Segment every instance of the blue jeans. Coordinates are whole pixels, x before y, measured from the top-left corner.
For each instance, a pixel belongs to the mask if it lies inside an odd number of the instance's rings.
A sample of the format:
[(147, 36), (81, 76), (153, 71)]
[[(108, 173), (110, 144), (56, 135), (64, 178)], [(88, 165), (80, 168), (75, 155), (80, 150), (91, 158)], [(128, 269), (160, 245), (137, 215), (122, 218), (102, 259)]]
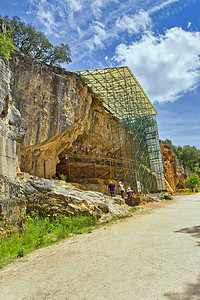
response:
[(110, 190), (111, 197), (115, 197), (115, 191), (114, 190)]

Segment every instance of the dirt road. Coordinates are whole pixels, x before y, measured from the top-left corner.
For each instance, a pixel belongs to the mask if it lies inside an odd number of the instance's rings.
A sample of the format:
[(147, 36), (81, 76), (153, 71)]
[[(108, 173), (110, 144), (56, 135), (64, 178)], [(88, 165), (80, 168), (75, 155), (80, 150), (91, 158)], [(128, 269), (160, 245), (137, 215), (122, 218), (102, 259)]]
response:
[(165, 201), (152, 206), (149, 212), (139, 213), (132, 218), (124, 220), (112, 225), (104, 226), (88, 234), (73, 237), (55, 245), (38, 250), (24, 258), (20, 259), (4, 268), (0, 272), (0, 300), (24, 299), (31, 300), (45, 299), (90, 300), (146, 300), (150, 299), (195, 300), (200, 299), (200, 194), (181, 197), (175, 197), (173, 201)]

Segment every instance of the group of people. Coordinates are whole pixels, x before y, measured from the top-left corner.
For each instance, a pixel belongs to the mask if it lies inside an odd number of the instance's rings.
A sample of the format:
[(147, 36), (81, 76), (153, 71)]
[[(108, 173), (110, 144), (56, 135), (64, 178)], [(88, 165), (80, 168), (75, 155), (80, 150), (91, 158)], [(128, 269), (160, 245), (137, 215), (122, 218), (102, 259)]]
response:
[[(126, 193), (128, 200), (128, 204), (131, 206), (135, 206), (134, 193), (134, 192), (129, 186)], [(113, 182), (111, 181), (108, 187), (110, 190), (111, 197), (115, 197), (116, 196), (115, 191), (115, 186)], [(124, 199), (125, 188), (121, 181), (119, 181), (119, 185), (118, 187), (122, 198)]]

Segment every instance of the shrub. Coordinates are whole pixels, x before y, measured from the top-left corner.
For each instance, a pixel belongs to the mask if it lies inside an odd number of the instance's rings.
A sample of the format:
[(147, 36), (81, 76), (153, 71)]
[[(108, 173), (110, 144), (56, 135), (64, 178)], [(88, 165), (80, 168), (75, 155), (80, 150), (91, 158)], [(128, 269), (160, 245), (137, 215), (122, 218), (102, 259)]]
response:
[(187, 178), (186, 187), (188, 188), (192, 188), (190, 189), (196, 188), (197, 184), (199, 184), (200, 180), (200, 178), (194, 173), (189, 177)]
[(96, 225), (97, 219), (96, 215), (78, 216), (61, 216), (51, 219), (47, 217), (43, 218), (39, 217), (37, 213), (34, 218), (27, 215), (26, 223), (24, 228), (20, 228), (16, 231), (5, 236), (1, 238), (0, 245), (0, 268), (8, 263), (17, 257), (22, 257), (26, 254), (34, 250), (51, 244), (64, 238), (69, 236), (69, 234), (80, 234), (86, 232), (91, 232), (92, 227)]
[(171, 200), (172, 199), (170, 195), (166, 194), (164, 195), (164, 199), (169, 200)]
[(13, 39), (10, 36), (10, 31), (6, 31), (5, 33), (0, 33), (0, 54), (2, 57), (2, 58), (6, 60), (11, 59), (11, 55), (14, 51), (15, 52), (16, 47), (15, 46), (13, 43)]

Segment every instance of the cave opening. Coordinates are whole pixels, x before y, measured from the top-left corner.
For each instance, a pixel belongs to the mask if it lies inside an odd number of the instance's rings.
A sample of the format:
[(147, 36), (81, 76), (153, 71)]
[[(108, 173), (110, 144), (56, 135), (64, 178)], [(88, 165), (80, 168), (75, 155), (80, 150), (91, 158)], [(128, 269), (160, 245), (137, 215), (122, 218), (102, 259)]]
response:
[(64, 150), (59, 156), (59, 162), (56, 168), (56, 176), (61, 179), (63, 179), (68, 182), (83, 183), (89, 183), (95, 179), (97, 183), (103, 180), (108, 180), (116, 178), (115, 165), (115, 161), (114, 157), (110, 154), (102, 156), (97, 156), (94, 154), (82, 154), (75, 152), (68, 151)]

